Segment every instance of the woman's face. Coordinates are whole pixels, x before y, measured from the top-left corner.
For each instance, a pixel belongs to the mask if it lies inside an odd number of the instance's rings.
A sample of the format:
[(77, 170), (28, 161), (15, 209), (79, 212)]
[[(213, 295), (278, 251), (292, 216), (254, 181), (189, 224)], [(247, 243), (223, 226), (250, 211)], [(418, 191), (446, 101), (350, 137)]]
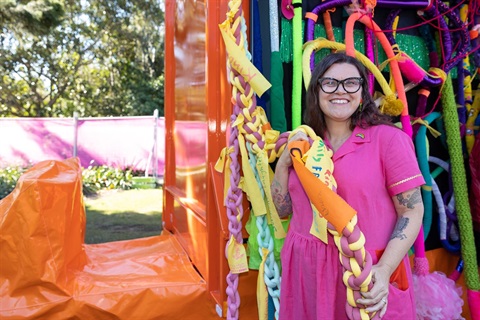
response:
[[(320, 79), (322, 86), (319, 86), (319, 106), (324, 114), (326, 120), (332, 120), (338, 122), (348, 122), (351, 116), (356, 110), (360, 104), (362, 92), (361, 83), (360, 74), (356, 67), (348, 63), (338, 63), (332, 65), (324, 74)], [(337, 82), (345, 79), (349, 79), (341, 84)]]

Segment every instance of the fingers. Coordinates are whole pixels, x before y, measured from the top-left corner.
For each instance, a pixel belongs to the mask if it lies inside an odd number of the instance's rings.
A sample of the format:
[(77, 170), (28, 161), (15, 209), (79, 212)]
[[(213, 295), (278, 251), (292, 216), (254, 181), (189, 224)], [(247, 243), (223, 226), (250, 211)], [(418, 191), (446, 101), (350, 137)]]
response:
[(380, 315), (379, 313), (380, 318), (384, 318), (383, 317), (385, 314), (387, 310), (388, 300), (387, 298), (382, 298), (383, 307), (381, 308)]
[(357, 303), (365, 305), (368, 308), (364, 309), (369, 312), (379, 312), (379, 316), (382, 317), (386, 313), (388, 301), (389, 285), (389, 278), (382, 272), (377, 268), (372, 268), (372, 278), (373, 286), (369, 292), (361, 292), (362, 298), (357, 300)]
[(288, 142), (302, 140), (304, 141), (308, 141), (308, 137), (304, 132), (300, 131), (296, 133), (293, 136), (289, 137)]
[(388, 300), (387, 296), (383, 296), (382, 298), (378, 299), (378, 297), (374, 300), (379, 300), (370, 305), (366, 304), (364, 305), (368, 305), (368, 308), (364, 309), (369, 313), (375, 312), (379, 312), (380, 317), (383, 317), (387, 311)]
[[(278, 162), (277, 165), (282, 165), (286, 167), (290, 167), (293, 163), (290, 156), (290, 153), (285, 150), (280, 157)], [(293, 136), (289, 137), (288, 142), (297, 141), (309, 141), (307, 135), (303, 132), (300, 131), (296, 133)]]

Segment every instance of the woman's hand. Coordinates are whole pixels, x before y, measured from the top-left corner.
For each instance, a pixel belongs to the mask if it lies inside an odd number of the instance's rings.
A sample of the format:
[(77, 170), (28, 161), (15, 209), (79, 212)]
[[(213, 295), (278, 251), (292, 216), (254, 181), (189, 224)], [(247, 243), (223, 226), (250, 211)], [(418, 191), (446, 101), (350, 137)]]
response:
[(301, 131), (297, 131), (293, 136), (289, 137), (286, 148), (280, 157), (277, 163), (277, 166), (282, 166), (286, 168), (287, 168), (293, 165), (293, 164), (288, 147), (288, 143), (289, 143), (293, 141), (309, 141), (309, 139), (307, 135), (303, 132)]
[(373, 286), (369, 292), (362, 293), (363, 298), (357, 300), (357, 303), (367, 306), (366, 310), (370, 313), (375, 312), (379, 312), (379, 316), (382, 317), (384, 316), (387, 310), (388, 303), (389, 285), (390, 276), (391, 272), (389, 272), (390, 268), (381, 264), (377, 264), (372, 266), (372, 280)]

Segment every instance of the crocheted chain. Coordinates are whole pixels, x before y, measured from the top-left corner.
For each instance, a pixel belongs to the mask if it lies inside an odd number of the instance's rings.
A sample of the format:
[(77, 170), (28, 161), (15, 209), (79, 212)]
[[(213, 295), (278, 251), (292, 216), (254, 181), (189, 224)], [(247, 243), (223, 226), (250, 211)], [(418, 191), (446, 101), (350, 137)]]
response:
[[(280, 275), (280, 270), (277, 262), (274, 256), (274, 241), (269, 228), (265, 214), (256, 216), (256, 226), (258, 230), (257, 241), (259, 246), (258, 251), (263, 260), (264, 253), (268, 251), (265, 264), (263, 277), (269, 294), (273, 301), (275, 309), (275, 318), (279, 319), (279, 312), (280, 282), (281, 282)], [(265, 191), (262, 186), (260, 179), (255, 166), (256, 160), (256, 155), (249, 146), (249, 142), (247, 142), (247, 147), (249, 150), (249, 163), (253, 170), (263, 198), (265, 198)]]
[[(230, 185), (226, 199), (227, 216), (229, 220), (228, 228), (230, 232), (230, 238), (233, 238), (239, 244), (243, 244), (242, 232), (242, 225), (243, 209), (242, 205), (243, 195), (241, 188), (239, 187), (240, 181), (240, 164), (238, 163), (239, 147), (238, 136), (239, 134), (237, 126), (232, 125), (229, 140), (229, 147), (233, 147), (233, 151), (229, 155), (231, 160), (230, 165)], [(233, 87), (232, 92), (233, 113), (231, 116), (231, 123), (235, 122), (245, 103), (252, 104), (252, 100), (253, 90), (243, 79), (242, 75), (232, 67), (228, 60), (229, 80)], [(227, 295), (227, 319), (238, 319), (239, 315), (238, 311), (240, 304), (240, 297), (238, 291), (238, 274), (230, 272), (226, 277), (227, 285), (226, 293)], [(228, 2), (229, 10), (227, 14), (227, 18), (230, 23), (231, 34), (235, 36), (235, 42), (240, 48), (244, 48), (244, 36), (241, 31), (241, 27), (243, 18), (243, 13), (240, 1), (232, 1)], [(228, 259), (228, 243), (224, 251)]]

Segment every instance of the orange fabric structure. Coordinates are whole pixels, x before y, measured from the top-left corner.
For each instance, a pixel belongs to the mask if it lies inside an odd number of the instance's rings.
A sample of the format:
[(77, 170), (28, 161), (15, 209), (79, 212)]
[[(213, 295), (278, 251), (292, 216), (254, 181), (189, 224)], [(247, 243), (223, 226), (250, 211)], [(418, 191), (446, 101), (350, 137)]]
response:
[(217, 317), (206, 292), (206, 283), (193, 267), (185, 251), (170, 233), (147, 238), (92, 245), (83, 244), (86, 222), (81, 183), (81, 173), (78, 159), (73, 158), (63, 161), (44, 161), (34, 166), (21, 177), (14, 191), (0, 202), (0, 319), (100, 319), (205, 319)]

